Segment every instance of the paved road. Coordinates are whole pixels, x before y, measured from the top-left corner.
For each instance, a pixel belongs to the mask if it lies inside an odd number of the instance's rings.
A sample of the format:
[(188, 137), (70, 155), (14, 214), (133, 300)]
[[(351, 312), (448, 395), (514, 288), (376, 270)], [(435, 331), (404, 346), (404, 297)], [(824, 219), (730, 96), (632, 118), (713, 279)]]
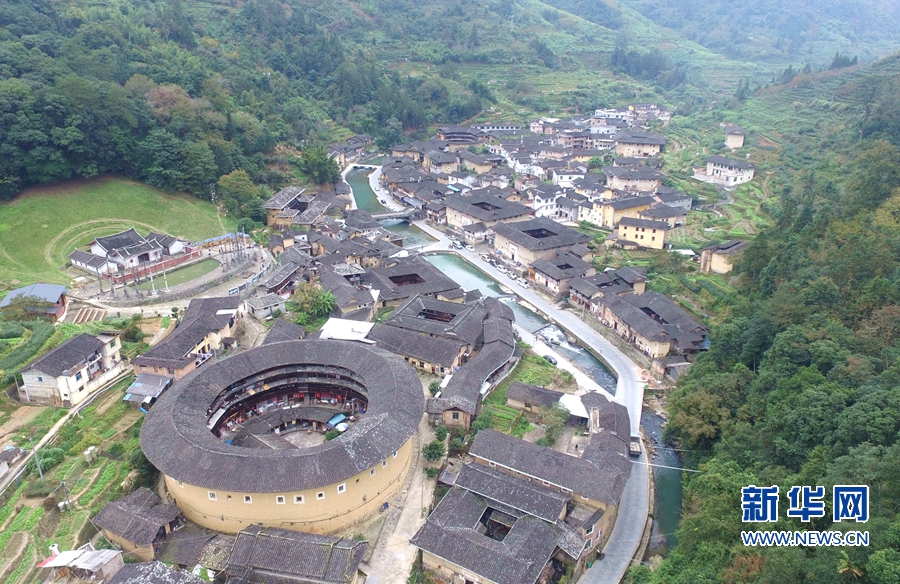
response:
[[(581, 584), (618, 584), (623, 578), (641, 541), (649, 512), (649, 468), (645, 452), (633, 467), (619, 506), (617, 521), (610, 538), (603, 551), (604, 557), (584, 574), (580, 580)], [(512, 285), (516, 294), (536, 307), (570, 332), (602, 358), (617, 377), (617, 385), (615, 401), (628, 407), (632, 433), (639, 433), (644, 384), (640, 377), (641, 369), (623, 353), (573, 313), (556, 308), (531, 290)], [(459, 254), (497, 281), (506, 285), (508, 280), (490, 264), (481, 259), (479, 254), (458, 249)], [(423, 221), (415, 221), (416, 225), (439, 241), (424, 249), (430, 251), (449, 249), (449, 242), (446, 236)]]

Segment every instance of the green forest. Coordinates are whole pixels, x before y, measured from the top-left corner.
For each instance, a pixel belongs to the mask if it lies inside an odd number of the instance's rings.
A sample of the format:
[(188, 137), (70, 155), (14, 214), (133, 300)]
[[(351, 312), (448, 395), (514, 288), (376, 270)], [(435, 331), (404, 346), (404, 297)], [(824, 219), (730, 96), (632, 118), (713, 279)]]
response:
[[(791, 1), (742, 3), (719, 0), (525, 1), (299, 0), (293, 3), (259, 0), (187, 3), (180, 0), (7, 0), (0, 3), (0, 199), (12, 199), (25, 187), (109, 172), (217, 202), (234, 218), (262, 219), (260, 203), (269, 192), (289, 182), (333, 183), (336, 170), (324, 163), (325, 145), (362, 132), (373, 135), (381, 148), (428, 135), (435, 125), (493, 118), (523, 122), (536, 115), (574, 114), (635, 101), (659, 101), (676, 112), (665, 135), (684, 145), (682, 166), (692, 163), (690, 146), (720, 144), (719, 122), (741, 123), (771, 192), (762, 209), (770, 220), (736, 262), (736, 291), (722, 299), (722, 322), (711, 326), (711, 346), (670, 395), (667, 438), (684, 450), (685, 476), (684, 513), (676, 547), (658, 567), (638, 566), (628, 576), (634, 584), (841, 583), (900, 584), (900, 118), (900, 54), (869, 62), (892, 50), (899, 17), (897, 2)], [(854, 548), (752, 548), (741, 545), (740, 489), (750, 484), (779, 486), (865, 484), (871, 485), (870, 546)], [(827, 517), (803, 525), (783, 516), (765, 529), (861, 529), (854, 523), (831, 524)]]

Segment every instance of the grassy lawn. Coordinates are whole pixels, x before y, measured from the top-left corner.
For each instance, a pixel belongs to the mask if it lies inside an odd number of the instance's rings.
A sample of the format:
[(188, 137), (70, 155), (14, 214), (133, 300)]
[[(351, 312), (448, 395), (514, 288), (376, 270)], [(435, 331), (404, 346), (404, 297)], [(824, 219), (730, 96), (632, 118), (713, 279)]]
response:
[(167, 194), (146, 185), (115, 177), (104, 177), (96, 179), (68, 181), (54, 185), (27, 189), (13, 201), (0, 205), (0, 287), (11, 287), (14, 279), (24, 283), (42, 281), (66, 284), (70, 280), (62, 270), (72, 249), (88, 245), (95, 237), (111, 234), (134, 226), (144, 235), (152, 229), (192, 240), (201, 240), (234, 228), (234, 222), (224, 217), (220, 223), (214, 204), (183, 194)]

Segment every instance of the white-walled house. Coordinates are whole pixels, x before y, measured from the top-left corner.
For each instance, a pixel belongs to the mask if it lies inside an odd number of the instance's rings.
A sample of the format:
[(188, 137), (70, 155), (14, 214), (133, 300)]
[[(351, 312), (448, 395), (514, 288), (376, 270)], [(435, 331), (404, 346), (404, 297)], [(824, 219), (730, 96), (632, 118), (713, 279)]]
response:
[(72, 338), (55, 348), (22, 371), (23, 387), (18, 388), (20, 397), (23, 401), (68, 407), (76, 405), (121, 373), (125, 367), (120, 355), (121, 343), (117, 332), (108, 332), (95, 336), (85, 333)]

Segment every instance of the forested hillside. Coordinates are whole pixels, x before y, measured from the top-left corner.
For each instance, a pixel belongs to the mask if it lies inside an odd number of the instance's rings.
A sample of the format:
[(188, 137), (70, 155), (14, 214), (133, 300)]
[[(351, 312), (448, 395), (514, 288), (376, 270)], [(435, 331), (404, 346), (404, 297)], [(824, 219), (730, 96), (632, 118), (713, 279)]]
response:
[[(778, 196), (766, 206), (774, 222), (753, 240), (736, 265), (741, 284), (729, 319), (711, 329), (711, 348), (680, 381), (670, 400), (668, 435), (683, 448), (687, 465), (701, 472), (686, 473), (684, 511), (677, 547), (654, 573), (642, 566), (632, 572), (633, 583), (821, 583), (860, 582), (890, 584), (900, 582), (900, 310), (900, 136), (897, 130), (897, 56), (868, 70), (800, 79), (797, 84), (757, 95), (736, 108), (734, 114), (781, 140), (782, 160), (799, 172), (782, 174)], [(868, 484), (871, 490), (871, 515), (867, 524), (831, 523), (830, 514), (806, 524), (785, 517), (785, 502), (777, 524), (741, 523), (740, 488), (750, 485), (778, 485), (784, 494), (793, 485), (824, 486), (829, 496), (835, 484)], [(870, 531), (870, 546), (850, 548), (810, 547), (744, 547), (739, 532), (756, 528), (784, 530), (862, 529)]]
[[(872, 61), (897, 50), (900, 46), (896, 30), (900, 24), (900, 4), (891, 0), (832, 0), (828, 1), (806, 0), (755, 0), (751, 2), (735, 2), (731, 0), (620, 0), (620, 4), (635, 9), (659, 25), (674, 29), (687, 38), (736, 60), (787, 63), (809, 63), (814, 67), (827, 67), (836, 53), (857, 56), (864, 61)], [(579, 2), (585, 17), (595, 11), (590, 2)]]

